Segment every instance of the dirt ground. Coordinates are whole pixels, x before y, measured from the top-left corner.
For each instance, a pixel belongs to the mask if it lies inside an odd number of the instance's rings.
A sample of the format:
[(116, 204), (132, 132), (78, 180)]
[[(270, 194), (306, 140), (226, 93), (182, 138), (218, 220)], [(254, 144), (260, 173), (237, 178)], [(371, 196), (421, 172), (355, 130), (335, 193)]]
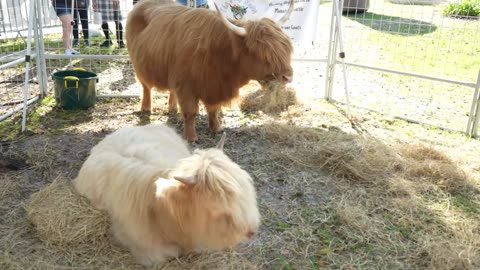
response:
[[(213, 254), (208, 260), (201, 256), (186, 256), (157, 267), (163, 269), (478, 269), (480, 265), (480, 179), (479, 141), (458, 134), (413, 124), (352, 108), (352, 122), (347, 119), (345, 106), (314, 98), (300, 89), (296, 89), (300, 102), (279, 112), (267, 113), (260, 109), (241, 108), (237, 105), (224, 109), (222, 115), (227, 138), (224, 152), (253, 176), (263, 222), (256, 239), (235, 249)], [(20, 116), (2, 123), (1, 142), (0, 203), (0, 269), (125, 269), (140, 268), (126, 252), (118, 261), (108, 261), (109, 251), (103, 251), (99, 254), (85, 254), (73, 247), (57, 247), (40, 238), (26, 215), (24, 207), (30, 196), (59, 177), (73, 179), (93, 146), (108, 134), (121, 127), (154, 123), (168, 123), (181, 133), (183, 126), (179, 115), (166, 112), (167, 95), (158, 93), (154, 98), (160, 110), (152, 115), (139, 113), (139, 99), (99, 99), (95, 107), (86, 111), (66, 111), (56, 107), (50, 96), (29, 111), (29, 132), (18, 134)], [(201, 140), (190, 148), (205, 148), (215, 146), (221, 135), (209, 132), (207, 115), (202, 109), (196, 126)], [(243, 99), (261, 89), (259, 85), (253, 82), (242, 90)], [(411, 152), (409, 146), (415, 146)]]

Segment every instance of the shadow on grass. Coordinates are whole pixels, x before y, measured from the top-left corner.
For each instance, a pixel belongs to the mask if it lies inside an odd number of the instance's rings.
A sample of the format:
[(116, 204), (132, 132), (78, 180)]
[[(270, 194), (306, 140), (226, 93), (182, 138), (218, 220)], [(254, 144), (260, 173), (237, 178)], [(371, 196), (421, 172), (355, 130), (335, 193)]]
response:
[(396, 35), (404, 35), (408, 36), (417, 35), (421, 35), (434, 32), (437, 28), (437, 26), (433, 24), (426, 22), (418, 20), (399, 17), (391, 16), (370, 12), (366, 12), (362, 14), (348, 14), (346, 17), (361, 24), (374, 30), (380, 31), (386, 33)]
[[(479, 255), (469, 252), (469, 233), (464, 234), (448, 217), (453, 213), (469, 220), (466, 224), (467, 230), (475, 227), (475, 215), (478, 211), (478, 188), (470, 183), (463, 170), (443, 153), (430, 147), (414, 146), (406, 153), (402, 148), (409, 145), (392, 146), (363, 132), (349, 133), (336, 129), (321, 129), (275, 124), (241, 129), (235, 135), (244, 139), (234, 138), (242, 147), (234, 150), (248, 171), (254, 172), (263, 218), (263, 230), (260, 234), (264, 242), (270, 242), (260, 247), (276, 268), (313, 265), (313, 269), (334, 269), (340, 265), (349, 265), (354, 268), (377, 268), (396, 269), (395, 265), (402, 265), (408, 268), (459, 269), (475, 265), (478, 261), (471, 263), (467, 257)], [(447, 210), (443, 208), (439, 212), (438, 207), (449, 202), (454, 206)], [(288, 245), (288, 239), (301, 239)], [(469, 256), (457, 255), (465, 251)], [(294, 254), (303, 254), (300, 258)]]

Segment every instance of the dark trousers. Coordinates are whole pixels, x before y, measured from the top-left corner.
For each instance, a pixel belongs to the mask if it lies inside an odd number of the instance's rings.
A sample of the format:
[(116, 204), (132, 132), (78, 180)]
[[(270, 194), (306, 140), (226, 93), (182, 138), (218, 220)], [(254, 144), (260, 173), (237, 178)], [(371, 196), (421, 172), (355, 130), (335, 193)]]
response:
[(74, 21), (73, 30), (73, 34), (74, 40), (78, 40), (79, 38), (79, 18), (82, 26), (82, 31), (84, 39), (87, 40), (89, 39), (89, 35), (88, 14), (88, 6), (86, 7), (75, 7), (73, 19)]
[[(123, 43), (123, 27), (122, 23), (119, 19), (119, 11), (114, 11), (114, 21), (116, 29), (116, 35), (117, 39), (120, 43), (121, 40)], [(107, 40), (110, 40), (109, 29), (108, 24), (107, 22), (103, 22), (101, 26)]]

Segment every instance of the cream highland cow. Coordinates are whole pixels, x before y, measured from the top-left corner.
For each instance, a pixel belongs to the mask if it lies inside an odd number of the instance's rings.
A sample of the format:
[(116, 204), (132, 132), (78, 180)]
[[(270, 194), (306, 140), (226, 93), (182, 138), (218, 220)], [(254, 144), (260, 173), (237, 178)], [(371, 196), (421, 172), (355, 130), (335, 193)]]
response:
[(260, 216), (257, 206), (256, 195), (251, 176), (223, 153), (224, 135), (216, 148), (201, 150), (189, 151), (185, 142), (175, 131), (166, 125), (151, 125), (122, 128), (109, 135), (91, 150), (90, 155), (83, 165), (74, 183), (76, 190), (89, 199), (94, 207), (106, 210), (111, 218), (114, 237), (123, 245), (130, 250), (140, 263), (147, 265), (158, 263), (185, 253), (220, 249), (234, 246), (253, 237), (260, 225)]

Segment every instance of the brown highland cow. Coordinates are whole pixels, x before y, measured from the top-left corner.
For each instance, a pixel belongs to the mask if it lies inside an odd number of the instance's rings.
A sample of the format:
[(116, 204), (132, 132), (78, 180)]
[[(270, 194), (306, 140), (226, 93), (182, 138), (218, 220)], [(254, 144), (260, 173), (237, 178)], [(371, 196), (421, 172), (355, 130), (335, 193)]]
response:
[(293, 74), (291, 63), (293, 48), (291, 40), (282, 30), (280, 26), (288, 19), (293, 10), (293, 0), (291, 0), (289, 9), (278, 22), (265, 18), (258, 20), (228, 20), (219, 12), (201, 8), (193, 9), (168, 0), (142, 0), (133, 8), (128, 17), (126, 28), (127, 47), (137, 78), (143, 87), (142, 111), (151, 111), (151, 89), (170, 90), (169, 105), (170, 110), (176, 110), (177, 100), (184, 119), (184, 136), (189, 141), (196, 141), (195, 119), (199, 108), (199, 101), (203, 102), (208, 113), (210, 129), (215, 133), (221, 130), (218, 113), (222, 105), (227, 104), (239, 95), (239, 89), (251, 80), (275, 79), (285, 83), (291, 82)]

